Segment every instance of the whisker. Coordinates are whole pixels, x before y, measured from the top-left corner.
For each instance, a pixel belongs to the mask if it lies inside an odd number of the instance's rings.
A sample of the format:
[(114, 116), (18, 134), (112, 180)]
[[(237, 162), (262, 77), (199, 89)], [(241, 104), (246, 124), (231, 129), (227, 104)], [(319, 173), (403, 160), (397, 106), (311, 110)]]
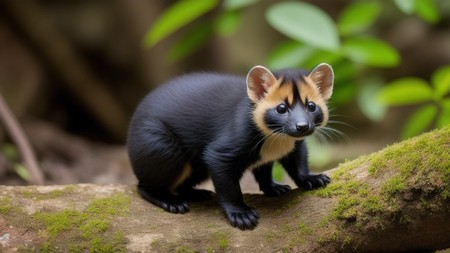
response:
[(253, 152), (261, 142), (269, 142), (269, 145), (275, 141), (277, 137), (276, 133), (282, 133), (283, 131), (283, 127), (278, 125), (267, 125), (271, 127), (276, 127), (275, 129), (271, 131), (268, 135), (261, 133), (260, 133), (255, 137), (257, 138), (261, 138), (253, 147), (251, 150), (251, 152)]
[(321, 130), (317, 128), (315, 132), (312, 135), (319, 144), (331, 144), (329, 140), (325, 137)]
[(322, 132), (327, 134), (327, 136), (331, 136), (330, 135), (338, 139), (341, 138), (342, 138), (348, 142), (350, 142), (350, 138), (343, 132), (334, 128), (326, 126), (322, 127), (319, 127), (319, 130), (320, 128)]
[(335, 142), (335, 136), (333, 136), (328, 132), (325, 129), (321, 128), (316, 128), (318, 136), (320, 136), (319, 139), (321, 143), (330, 144), (334, 144)]
[(338, 125), (347, 127), (353, 130), (354, 130), (358, 131), (359, 130), (355, 127), (345, 122), (333, 120), (329, 120), (328, 119), (326, 127), (327, 126), (328, 127), (333, 127), (333, 125)]

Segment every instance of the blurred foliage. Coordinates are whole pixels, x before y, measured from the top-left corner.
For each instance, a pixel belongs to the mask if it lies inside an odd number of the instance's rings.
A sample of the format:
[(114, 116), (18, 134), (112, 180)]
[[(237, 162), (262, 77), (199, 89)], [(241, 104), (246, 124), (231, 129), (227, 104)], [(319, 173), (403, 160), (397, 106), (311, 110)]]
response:
[(144, 45), (149, 47), (152, 46), (175, 31), (211, 10), (218, 4), (218, 0), (204, 0), (200, 1), (196, 0), (182, 0), (176, 2), (162, 13), (158, 20), (149, 31), (145, 37), (144, 41)]
[(20, 161), (20, 157), (19, 152), (16, 147), (12, 144), (7, 142), (0, 145), (0, 152), (4, 157), (17, 175), (23, 179), (23, 180), (28, 181), (30, 180), (30, 176), (28, 171), (25, 167)]
[(431, 83), (416, 77), (406, 77), (398, 79), (385, 85), (378, 93), (377, 98), (381, 103), (391, 106), (406, 105), (420, 105), (409, 118), (402, 131), (402, 138), (405, 139), (416, 135), (433, 126), (440, 128), (446, 125), (450, 124), (450, 65), (438, 69), (432, 74)]
[[(410, 77), (395, 81), (384, 87), (385, 80), (378, 74), (369, 74), (368, 69), (397, 67), (401, 62), (401, 56), (394, 47), (372, 34), (371, 28), (380, 17), (386, 2), (379, 0), (353, 1), (342, 10), (335, 21), (324, 11), (312, 4), (300, 1), (286, 1), (271, 3), (265, 11), (265, 19), (275, 29), (287, 38), (270, 53), (267, 63), (273, 69), (294, 67), (311, 68), (321, 62), (326, 62), (332, 65), (336, 72), (335, 88), (331, 103), (340, 106), (356, 100), (361, 112), (371, 121), (379, 121), (384, 118), (387, 106), (412, 104), (433, 100), (433, 105), (428, 104), (418, 109), (406, 124), (402, 137), (405, 138), (419, 133), (428, 127), (437, 115), (437, 127), (446, 124), (448, 120), (443, 115), (449, 112), (449, 101), (444, 99), (442, 80), (438, 85), (433, 77), (434, 91), (426, 81)], [(219, 14), (214, 22), (198, 25), (191, 28), (184, 35), (172, 48), (169, 54), (170, 61), (178, 61), (201, 47), (212, 35), (227, 36), (233, 34), (239, 25), (245, 8), (250, 8), (260, 0), (226, 0), (222, 2)], [(144, 40), (147, 46), (154, 45), (175, 30), (187, 25), (196, 18), (219, 6), (220, 2), (211, 0), (203, 1), (181, 0), (176, 2), (164, 11), (149, 30)], [(394, 2), (398, 9), (406, 15), (414, 15), (431, 24), (437, 23), (441, 18), (434, 0), (395, 0)], [(190, 8), (185, 8), (181, 11), (182, 6), (190, 4)]]
[(408, 14), (415, 14), (424, 20), (430, 23), (436, 23), (439, 21), (440, 17), (437, 7), (434, 1), (435, 0), (394, 0), (394, 1), (397, 6), (403, 13)]

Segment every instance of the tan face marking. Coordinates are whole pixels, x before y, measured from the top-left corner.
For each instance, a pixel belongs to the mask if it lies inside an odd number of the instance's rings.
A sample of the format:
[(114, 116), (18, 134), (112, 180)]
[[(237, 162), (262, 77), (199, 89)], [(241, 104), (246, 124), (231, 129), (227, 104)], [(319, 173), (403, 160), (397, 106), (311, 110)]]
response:
[(314, 102), (322, 111), (323, 115), (323, 120), (321, 124), (321, 126), (325, 126), (327, 123), (329, 115), (328, 108), (326, 101), (322, 96), (319, 90), (317, 85), (312, 81), (310, 77), (306, 76), (308, 77), (304, 77), (305, 82), (299, 85), (303, 85), (303, 87), (300, 92), (301, 99), (304, 104), (305, 104), (306, 100)]
[[(325, 63), (321, 63), (311, 71), (308, 76), (304, 76), (299, 80), (294, 83), (281, 83), (284, 78), (282, 76), (278, 79), (266, 68), (262, 66), (256, 66), (251, 69), (247, 76), (247, 90), (249, 98), (254, 103), (255, 107), (252, 113), (253, 119), (258, 128), (267, 136), (274, 134), (266, 124), (264, 118), (268, 110), (273, 110), (278, 105), (287, 101), (290, 107), (299, 95), (302, 103), (306, 106), (309, 101), (313, 102), (319, 107), (322, 112), (322, 120), (321, 125), (325, 126), (328, 120), (329, 114), (326, 102), (330, 97), (332, 93), (334, 74), (331, 66)], [(299, 90), (299, 94), (293, 94), (295, 90)], [(299, 86), (293, 89), (296, 84)]]
[(265, 112), (269, 109), (275, 108), (278, 105), (285, 102), (286, 98), (290, 106), (294, 101), (294, 96), (300, 96), (302, 103), (306, 105), (306, 102), (312, 101), (322, 110), (323, 116), (323, 120), (320, 126), (325, 126), (328, 120), (328, 111), (327, 107), (326, 102), (322, 97), (319, 90), (312, 80), (308, 77), (304, 77), (304, 81), (298, 81), (298, 89), (300, 94), (293, 94), (293, 90), (292, 83), (280, 84), (281, 79), (277, 80), (277, 83), (271, 86), (267, 93), (265, 97), (258, 102), (254, 111), (253, 112), (253, 118), (258, 128), (262, 130), (264, 134), (268, 135), (272, 134), (272, 132), (265, 123), (264, 118)]

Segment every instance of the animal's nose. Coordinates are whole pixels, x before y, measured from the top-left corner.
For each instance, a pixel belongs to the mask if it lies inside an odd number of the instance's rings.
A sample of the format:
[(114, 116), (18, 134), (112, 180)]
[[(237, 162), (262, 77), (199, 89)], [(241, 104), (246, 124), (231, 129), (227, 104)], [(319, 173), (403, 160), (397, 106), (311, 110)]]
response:
[(308, 131), (309, 129), (310, 128), (308, 123), (306, 122), (299, 122), (296, 124), (296, 128), (298, 132), (303, 133)]

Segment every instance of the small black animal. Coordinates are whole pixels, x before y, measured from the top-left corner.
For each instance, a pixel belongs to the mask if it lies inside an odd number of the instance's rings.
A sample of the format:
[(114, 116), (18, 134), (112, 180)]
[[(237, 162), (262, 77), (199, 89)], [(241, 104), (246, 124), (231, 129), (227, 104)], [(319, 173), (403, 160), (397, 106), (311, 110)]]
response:
[(261, 190), (268, 196), (279, 196), (289, 191), (291, 187), (273, 182), (271, 173), (273, 161), (279, 161), (298, 187), (308, 190), (326, 186), (330, 182), (330, 178), (324, 174), (314, 175), (310, 174), (307, 159), (307, 149), (303, 140), (305, 136), (312, 134), (317, 127), (325, 126), (329, 115), (326, 103), (332, 93), (334, 76), (332, 68), (327, 64), (320, 64), (310, 72), (303, 70), (281, 70), (272, 72), (261, 66), (256, 66), (251, 69), (246, 77), (208, 73), (189, 74), (172, 80), (147, 95), (137, 108), (132, 118), (128, 134), (128, 150), (131, 163), (138, 180), (138, 190), (142, 197), (153, 204), (171, 213), (185, 213), (189, 211), (187, 202), (211, 197), (212, 193), (205, 190), (193, 189), (193, 187), (210, 177), (214, 185), (217, 198), (232, 226), (242, 229), (253, 229), (258, 223), (259, 215), (255, 210), (244, 203), (239, 181), (245, 170), (252, 170)]

